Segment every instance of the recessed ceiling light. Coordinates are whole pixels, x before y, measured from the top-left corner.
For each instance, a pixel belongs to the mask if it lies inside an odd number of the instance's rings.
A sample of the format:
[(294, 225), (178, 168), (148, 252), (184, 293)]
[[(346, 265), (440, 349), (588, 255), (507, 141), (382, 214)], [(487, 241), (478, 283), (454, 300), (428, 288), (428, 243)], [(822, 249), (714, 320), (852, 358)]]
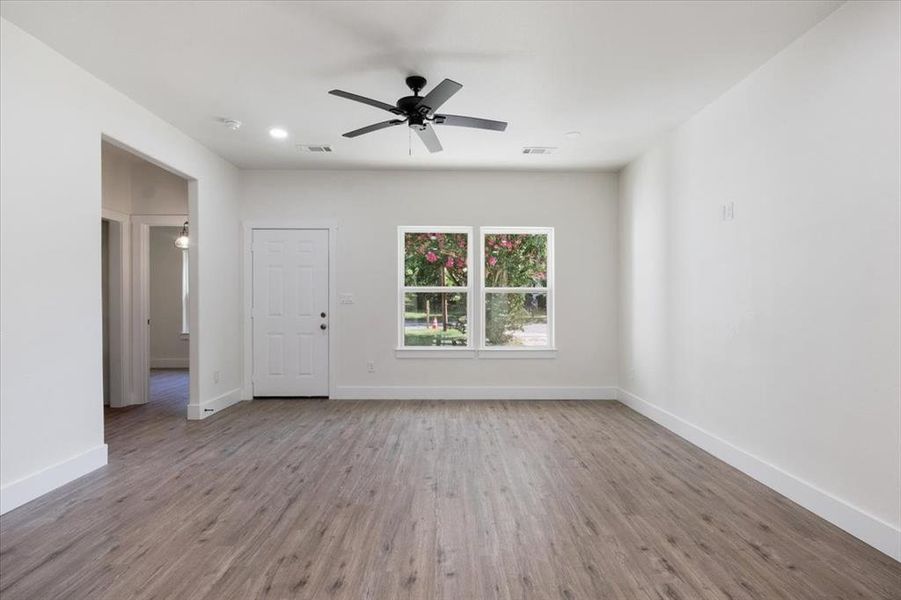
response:
[(274, 127), (269, 130), (269, 134), (272, 138), (279, 139), (284, 139), (288, 137), (288, 133), (285, 129)]
[(577, 139), (581, 137), (582, 133), (579, 131), (572, 131), (565, 133), (565, 137), (568, 139)]

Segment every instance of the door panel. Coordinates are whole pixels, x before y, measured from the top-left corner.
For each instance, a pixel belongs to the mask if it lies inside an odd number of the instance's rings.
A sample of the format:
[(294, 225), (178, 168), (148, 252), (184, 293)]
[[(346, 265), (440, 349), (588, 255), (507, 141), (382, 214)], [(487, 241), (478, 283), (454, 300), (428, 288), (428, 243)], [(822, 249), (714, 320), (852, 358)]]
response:
[(314, 292), (315, 285), (314, 280), (314, 268), (307, 266), (302, 266), (297, 268), (297, 286), (298, 308), (297, 317), (312, 317), (315, 303)]
[(266, 316), (271, 317), (279, 317), (283, 315), (284, 311), (284, 301), (283, 268), (270, 266), (267, 269), (268, 301), (268, 312)]
[(329, 345), (328, 304), (328, 230), (253, 230), (253, 396), (328, 396), (328, 351)]

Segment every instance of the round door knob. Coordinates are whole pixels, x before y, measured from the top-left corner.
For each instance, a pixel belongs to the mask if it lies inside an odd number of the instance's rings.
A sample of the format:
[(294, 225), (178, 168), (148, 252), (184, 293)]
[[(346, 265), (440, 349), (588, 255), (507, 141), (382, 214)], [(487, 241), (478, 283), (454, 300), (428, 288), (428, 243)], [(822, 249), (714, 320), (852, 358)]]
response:
[(323, 324), (320, 325), (320, 329), (322, 330), (326, 330), (327, 329), (327, 325), (323, 323)]

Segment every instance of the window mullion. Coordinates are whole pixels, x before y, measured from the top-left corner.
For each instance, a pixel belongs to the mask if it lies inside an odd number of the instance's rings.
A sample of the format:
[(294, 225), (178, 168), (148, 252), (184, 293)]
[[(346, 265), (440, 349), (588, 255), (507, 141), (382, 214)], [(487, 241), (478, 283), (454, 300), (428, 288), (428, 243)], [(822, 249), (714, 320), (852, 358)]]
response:
[(548, 293), (551, 287), (484, 287), (484, 293)]
[(468, 286), (443, 287), (437, 286), (405, 286), (402, 288), (405, 293), (465, 293), (469, 292), (471, 288)]

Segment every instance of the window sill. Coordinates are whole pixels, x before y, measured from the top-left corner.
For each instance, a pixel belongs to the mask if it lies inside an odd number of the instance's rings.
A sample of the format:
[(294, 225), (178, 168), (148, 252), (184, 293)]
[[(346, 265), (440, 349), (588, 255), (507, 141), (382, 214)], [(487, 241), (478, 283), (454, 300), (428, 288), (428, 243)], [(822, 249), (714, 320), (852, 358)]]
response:
[(424, 347), (416, 348), (407, 347), (403, 348), (395, 348), (395, 354), (396, 358), (422, 358), (435, 359), (464, 358), (468, 359), (475, 358), (477, 354), (475, 348), (432, 347)]
[(493, 348), (489, 349), (483, 348), (478, 351), (478, 358), (483, 359), (553, 359), (557, 357), (557, 348)]
[(557, 355), (557, 348), (495, 348), (487, 349), (440, 347), (428, 347), (408, 348), (395, 348), (395, 358), (405, 359), (409, 358), (446, 359), (470, 359), (474, 358), (485, 359), (555, 359)]

